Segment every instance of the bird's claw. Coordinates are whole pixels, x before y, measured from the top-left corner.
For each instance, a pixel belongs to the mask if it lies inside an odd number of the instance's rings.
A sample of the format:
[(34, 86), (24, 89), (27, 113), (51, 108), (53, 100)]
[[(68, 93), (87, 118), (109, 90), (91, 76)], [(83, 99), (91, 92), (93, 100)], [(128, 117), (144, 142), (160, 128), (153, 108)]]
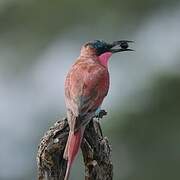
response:
[(103, 116), (107, 115), (107, 112), (104, 110), (100, 110), (98, 114), (98, 115), (95, 116), (96, 118), (101, 119), (103, 118)]

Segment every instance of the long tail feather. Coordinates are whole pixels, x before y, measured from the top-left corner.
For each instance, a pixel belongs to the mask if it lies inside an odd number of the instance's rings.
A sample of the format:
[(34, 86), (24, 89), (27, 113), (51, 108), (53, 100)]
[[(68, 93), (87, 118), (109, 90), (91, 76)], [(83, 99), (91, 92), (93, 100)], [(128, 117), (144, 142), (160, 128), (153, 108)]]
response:
[(70, 171), (71, 167), (71, 162), (70, 164), (68, 160), (66, 171), (66, 172), (64, 180), (68, 180), (69, 178)]
[(70, 172), (71, 167), (74, 160), (77, 154), (80, 147), (81, 142), (83, 135), (84, 131), (84, 127), (82, 127), (82, 128), (75, 132), (71, 132), (70, 130), (66, 146), (63, 157), (68, 160), (66, 171), (66, 174), (64, 180), (68, 180)]

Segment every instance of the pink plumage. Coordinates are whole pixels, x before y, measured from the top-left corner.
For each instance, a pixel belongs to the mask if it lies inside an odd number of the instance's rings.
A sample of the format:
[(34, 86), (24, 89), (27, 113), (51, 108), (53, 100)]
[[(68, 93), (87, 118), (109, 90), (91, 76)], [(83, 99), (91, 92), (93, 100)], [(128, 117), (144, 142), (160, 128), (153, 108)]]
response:
[(80, 55), (70, 70), (66, 78), (65, 85), (65, 99), (67, 110), (67, 114), (70, 130), (69, 134), (68, 139), (64, 153), (64, 158), (68, 161), (67, 166), (66, 174), (65, 176), (65, 180), (68, 180), (69, 175), (72, 164), (78, 152), (84, 133), (85, 127), (94, 116), (96, 112), (102, 103), (105, 96), (107, 95), (109, 87), (109, 73), (107, 67), (108, 60), (112, 54), (114, 50), (110, 49), (118, 44), (108, 44), (103, 41), (95, 41), (86, 44), (82, 47)]

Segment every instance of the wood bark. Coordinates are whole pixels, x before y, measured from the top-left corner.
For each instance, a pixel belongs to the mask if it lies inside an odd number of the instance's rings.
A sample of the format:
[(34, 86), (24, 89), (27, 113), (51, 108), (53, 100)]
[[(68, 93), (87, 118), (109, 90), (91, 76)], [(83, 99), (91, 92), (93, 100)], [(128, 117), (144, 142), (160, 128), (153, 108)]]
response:
[[(66, 118), (56, 122), (45, 134), (41, 140), (40, 144), (38, 148), (37, 158), (38, 174), (38, 180), (63, 180), (66, 172), (67, 161), (63, 159), (63, 155), (67, 140), (68, 136), (69, 128), (68, 123)], [(85, 180), (112, 180), (113, 174), (113, 167), (111, 159), (111, 148), (106, 137), (103, 136), (99, 122), (95, 120), (91, 120), (91, 122), (87, 125), (81, 145), (81, 148), (83, 156), (85, 168)], [(72, 177), (72, 179), (77, 179), (75, 178)]]

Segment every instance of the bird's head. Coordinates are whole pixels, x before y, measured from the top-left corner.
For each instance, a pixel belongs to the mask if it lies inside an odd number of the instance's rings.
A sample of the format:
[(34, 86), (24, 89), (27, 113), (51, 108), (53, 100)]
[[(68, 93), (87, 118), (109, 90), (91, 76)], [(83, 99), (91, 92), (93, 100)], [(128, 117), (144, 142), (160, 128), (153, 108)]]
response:
[(132, 43), (133, 41), (124, 40), (116, 41), (112, 42), (114, 43), (106, 43), (105, 41), (99, 40), (94, 40), (89, 42), (84, 45), (85, 49), (90, 49), (98, 56), (100, 61), (101, 61), (102, 64), (107, 65), (108, 60), (112, 54), (119, 52), (129, 51), (133, 51), (133, 50), (129, 48), (128, 49), (129, 45), (128, 43)]
[(112, 42), (114, 43), (106, 43), (105, 41), (99, 40), (96, 40), (89, 42), (84, 45), (85, 47), (89, 47), (94, 49), (95, 50), (97, 55), (99, 56), (103, 54), (104, 53), (109, 52), (114, 53), (126, 51), (132, 51), (134, 50), (127, 48), (129, 47), (128, 43), (132, 43), (133, 41), (124, 40), (116, 41)]

